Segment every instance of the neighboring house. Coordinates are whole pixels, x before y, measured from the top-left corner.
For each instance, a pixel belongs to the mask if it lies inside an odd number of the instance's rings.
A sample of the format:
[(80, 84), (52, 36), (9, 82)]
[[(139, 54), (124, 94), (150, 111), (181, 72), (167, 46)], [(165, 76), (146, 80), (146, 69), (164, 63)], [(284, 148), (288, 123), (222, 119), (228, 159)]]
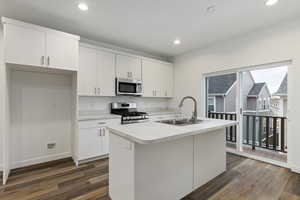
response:
[(280, 85), (279, 89), (273, 94), (272, 99), (271, 107), (274, 113), (275, 113), (280, 116), (287, 116), (287, 74), (286, 74), (283, 80)]
[(266, 83), (255, 83), (252, 87), (247, 96), (247, 108), (245, 112), (265, 113), (269, 113), (270, 111), (271, 94), (268, 88)]
[[(209, 77), (208, 82), (208, 111), (213, 112), (223, 112), (232, 113), (236, 112), (236, 98), (237, 82), (237, 78), (235, 73), (229, 74)], [(258, 89), (250, 72), (243, 72), (243, 86), (242, 90), (243, 94), (242, 93), (243, 103), (243, 110), (247, 110), (248, 100), (252, 106), (253, 102), (253, 99), (249, 98), (249, 92)], [(251, 111), (256, 111), (257, 106), (253, 107), (255, 108)], [(260, 96), (261, 96), (265, 93), (263, 92)]]
[(207, 103), (209, 112), (235, 112), (236, 108), (236, 92), (237, 78), (235, 73), (231, 74), (229, 74), (210, 77), (209, 76), (208, 83), (208, 101)]

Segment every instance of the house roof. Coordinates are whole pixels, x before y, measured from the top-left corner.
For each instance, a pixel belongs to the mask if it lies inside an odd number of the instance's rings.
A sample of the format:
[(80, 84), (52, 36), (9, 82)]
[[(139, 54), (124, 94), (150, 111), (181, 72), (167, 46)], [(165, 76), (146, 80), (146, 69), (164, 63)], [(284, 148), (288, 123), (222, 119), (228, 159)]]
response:
[(267, 83), (255, 83), (251, 89), (248, 94), (248, 96), (258, 96), (265, 85)]
[(232, 86), (236, 81), (237, 79), (235, 72), (231, 74), (221, 75), (217, 76), (209, 77), (208, 83), (209, 85), (208, 94), (223, 95), (225, 95), (227, 92)]
[(287, 74), (286, 74), (282, 82), (281, 83), (280, 87), (279, 88), (274, 94), (274, 95), (279, 96), (287, 95)]

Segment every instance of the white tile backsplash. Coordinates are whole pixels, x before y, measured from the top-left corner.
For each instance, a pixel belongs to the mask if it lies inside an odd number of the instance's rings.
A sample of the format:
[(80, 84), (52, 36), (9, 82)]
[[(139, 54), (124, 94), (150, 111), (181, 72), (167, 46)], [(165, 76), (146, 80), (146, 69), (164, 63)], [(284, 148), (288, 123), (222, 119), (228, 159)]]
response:
[(109, 113), (110, 111), (110, 103), (113, 102), (133, 102), (137, 103), (137, 107), (139, 111), (151, 111), (166, 110), (168, 109), (170, 99), (162, 98), (154, 98), (132, 97), (122, 96), (118, 96), (116, 97), (79, 97), (79, 112), (82, 113), (89, 113), (93, 114), (104, 113)]

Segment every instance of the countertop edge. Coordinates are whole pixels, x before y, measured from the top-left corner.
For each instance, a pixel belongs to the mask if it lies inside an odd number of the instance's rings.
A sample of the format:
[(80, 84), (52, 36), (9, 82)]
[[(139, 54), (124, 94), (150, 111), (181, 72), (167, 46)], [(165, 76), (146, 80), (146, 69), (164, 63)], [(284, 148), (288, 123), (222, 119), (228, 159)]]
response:
[(178, 139), (185, 137), (190, 136), (201, 134), (207, 132), (215, 131), (216, 130), (221, 129), (235, 125), (236, 125), (239, 123), (235, 121), (231, 121), (225, 124), (221, 125), (220, 125), (210, 128), (194, 131), (189, 131), (185, 133), (180, 135), (170, 136), (165, 138), (152, 140), (142, 140), (137, 138), (130, 135), (125, 134), (120, 131), (117, 130), (108, 126), (108, 130), (121, 137), (139, 144), (152, 144), (156, 143), (165, 142), (173, 140)]

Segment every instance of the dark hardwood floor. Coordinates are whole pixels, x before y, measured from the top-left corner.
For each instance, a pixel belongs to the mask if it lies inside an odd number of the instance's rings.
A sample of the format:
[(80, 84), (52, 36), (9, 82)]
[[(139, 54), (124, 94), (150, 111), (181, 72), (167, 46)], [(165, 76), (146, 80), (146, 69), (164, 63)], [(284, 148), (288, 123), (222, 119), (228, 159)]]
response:
[[(83, 164), (76, 168), (70, 159), (62, 160), (20, 169), (13, 170), (8, 182), (7, 186), (0, 186), (0, 200), (26, 200), (30, 199), (37, 200), (80, 200), (84, 199), (91, 200), (109, 200), (108, 195), (108, 159), (97, 161), (91, 163)], [(227, 154), (227, 166), (228, 170), (224, 173), (198, 189), (182, 200), (197, 200), (212, 199), (233, 200), (237, 199), (246, 200), (271, 200), (275, 199), (286, 200), (300, 200), (300, 175), (291, 172), (287, 169), (257, 161), (230, 154)]]

